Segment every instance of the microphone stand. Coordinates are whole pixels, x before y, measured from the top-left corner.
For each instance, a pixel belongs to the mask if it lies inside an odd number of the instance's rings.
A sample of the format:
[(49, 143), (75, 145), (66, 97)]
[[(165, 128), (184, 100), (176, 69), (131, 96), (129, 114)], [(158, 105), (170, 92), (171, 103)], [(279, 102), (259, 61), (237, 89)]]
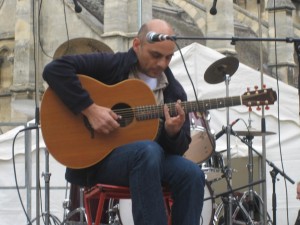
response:
[(269, 42), (273, 41), (290, 43), (299, 42), (300, 40), (300, 38), (287, 37), (285, 38), (264, 38), (240, 37), (205, 37), (187, 36), (180, 36), (172, 35), (171, 37), (170, 35), (170, 39), (174, 41), (179, 40), (208, 40), (227, 41), (231, 41), (231, 44), (235, 45), (237, 41), (260, 41), (265, 42), (263, 41)]
[(34, 42), (35, 74), (35, 100), (36, 104), (35, 115), (36, 135), (36, 217), (32, 221), (28, 221), (28, 224), (32, 224), (35, 221), (37, 225), (40, 225), (40, 218), (45, 216), (44, 223), (46, 225), (51, 225), (50, 218), (57, 220), (57, 218), (50, 213), (50, 179), (51, 173), (49, 173), (49, 154), (47, 150), (45, 150), (45, 172), (41, 175), (44, 177), (45, 185), (45, 212), (40, 213), (40, 204), (41, 200), (40, 195), (41, 191), (40, 190), (40, 149), (41, 151), (40, 144), (40, 139), (39, 124), (40, 120), (39, 116), (39, 80), (37, 74), (40, 74), (40, 57), (39, 34), (39, 17), (38, 19), (39, 0), (35, 0), (33, 4), (33, 10), (34, 16), (33, 20), (34, 34)]
[[(291, 183), (294, 184), (295, 182), (288, 176), (282, 171), (274, 164), (275, 163), (270, 162), (267, 158), (265, 159), (269, 166), (270, 166), (274, 169), (270, 172), (272, 179), (273, 186), (272, 201), (273, 220), (273, 225), (276, 225), (276, 210), (277, 206), (276, 197), (275, 185), (276, 181), (276, 177), (278, 173), (281, 175)], [(256, 150), (248, 143), (243, 139), (240, 137), (233, 131), (232, 133), (239, 139), (245, 144), (259, 156), (262, 157), (262, 154), (261, 154)], [(265, 205), (265, 202), (264, 203)]]

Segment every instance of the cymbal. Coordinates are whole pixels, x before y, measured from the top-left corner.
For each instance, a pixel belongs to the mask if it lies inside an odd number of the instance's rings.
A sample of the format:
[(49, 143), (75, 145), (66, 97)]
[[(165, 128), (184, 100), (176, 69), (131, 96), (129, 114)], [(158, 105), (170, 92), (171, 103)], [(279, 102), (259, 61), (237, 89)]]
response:
[(235, 131), (236, 134), (240, 136), (257, 136), (268, 135), (272, 135), (277, 133), (274, 132), (267, 131), (265, 132), (257, 131), (253, 131), (249, 130), (251, 131)]
[(205, 81), (211, 84), (216, 84), (225, 81), (225, 75), (229, 75), (232, 76), (236, 71), (238, 69), (239, 63), (238, 59), (234, 57), (228, 56), (230, 57), (225, 57), (221, 59), (218, 60), (209, 66), (204, 75), (204, 77)]

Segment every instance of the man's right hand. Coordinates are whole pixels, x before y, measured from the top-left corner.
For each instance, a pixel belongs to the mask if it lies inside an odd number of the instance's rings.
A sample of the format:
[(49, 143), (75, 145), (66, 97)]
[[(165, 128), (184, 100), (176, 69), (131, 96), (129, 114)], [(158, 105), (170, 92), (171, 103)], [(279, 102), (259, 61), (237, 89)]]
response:
[(82, 111), (82, 114), (87, 117), (88, 120), (91, 126), (96, 132), (104, 134), (108, 134), (120, 127), (120, 125), (117, 121), (119, 118), (119, 116), (109, 108), (96, 105), (94, 102), (93, 104), (88, 107)]

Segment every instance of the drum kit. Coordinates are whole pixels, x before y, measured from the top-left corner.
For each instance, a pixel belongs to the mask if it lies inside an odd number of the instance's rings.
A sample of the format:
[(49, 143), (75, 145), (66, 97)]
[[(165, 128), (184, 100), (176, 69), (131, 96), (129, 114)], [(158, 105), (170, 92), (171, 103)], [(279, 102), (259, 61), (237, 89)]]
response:
[[(212, 135), (209, 126), (210, 117), (206, 111), (200, 115), (195, 113), (190, 115), (192, 141), (188, 150), (184, 156), (189, 159), (199, 164), (206, 177), (206, 185), (203, 210), (200, 225), (204, 225), (247, 224), (263, 224), (261, 209), (263, 204), (263, 200), (253, 189), (253, 154), (252, 141), (255, 136), (269, 135), (276, 134), (273, 132), (262, 132), (251, 130), (251, 119), (249, 119), (248, 131), (235, 131), (234, 135), (238, 137), (243, 137), (243, 142), (248, 145), (248, 179), (249, 185), (244, 186), (250, 189), (243, 193), (235, 191), (231, 188), (232, 170), (230, 160), (231, 155), (229, 139), (227, 136), (227, 149), (219, 152), (215, 152), (215, 141), (223, 134), (228, 132), (228, 136), (232, 134), (232, 124), (215, 135)], [(231, 77), (237, 70), (239, 62), (235, 57), (225, 57), (212, 64), (206, 71), (204, 75), (205, 81), (211, 84), (216, 84), (224, 81), (226, 85), (226, 98), (229, 94), (228, 88)], [(226, 179), (229, 191), (214, 196), (214, 191), (210, 185), (222, 179)], [(216, 205), (215, 200), (219, 196), (223, 198), (219, 205)], [(227, 153), (227, 166), (224, 161), (223, 153)], [(227, 108), (227, 121), (229, 118), (229, 112)], [(229, 203), (232, 208), (228, 210)], [(231, 197), (232, 201), (228, 202)], [(223, 209), (223, 215), (221, 214)]]
[[(208, 112), (195, 112), (189, 114), (191, 127), (191, 134), (192, 140), (190, 145), (184, 156), (186, 158), (198, 164), (205, 174), (206, 180), (203, 211), (198, 225), (212, 225), (239, 224), (243, 225), (250, 224), (256, 225), (261, 224), (261, 217), (260, 208), (263, 203), (262, 199), (253, 189), (253, 158), (251, 146), (249, 147), (248, 164), (249, 185), (242, 188), (248, 187), (249, 191), (242, 193), (235, 191), (230, 187), (230, 190), (216, 196), (211, 185), (216, 182), (225, 179), (230, 186), (231, 174), (228, 171), (232, 172), (231, 165), (225, 165), (223, 154), (227, 152), (227, 159), (230, 155), (229, 144), (226, 150), (219, 152), (215, 152), (216, 135), (212, 134), (209, 125), (210, 116)], [(236, 72), (239, 62), (235, 57), (225, 57), (212, 64), (206, 71), (204, 77), (205, 81), (211, 84), (216, 84), (225, 81), (228, 88), (230, 77)], [(134, 225), (131, 209), (131, 199), (122, 199), (118, 200), (110, 199), (107, 208), (108, 225)], [(252, 139), (256, 136), (269, 135), (276, 134), (272, 132), (261, 132), (249, 130), (247, 131), (236, 131), (234, 135), (242, 136), (249, 146), (252, 144)], [(228, 194), (232, 194), (233, 203), (231, 203), (234, 210), (230, 211), (226, 210), (228, 206)], [(217, 205), (215, 201), (216, 197), (221, 197), (222, 201)], [(231, 215), (232, 222), (226, 222), (227, 215)]]

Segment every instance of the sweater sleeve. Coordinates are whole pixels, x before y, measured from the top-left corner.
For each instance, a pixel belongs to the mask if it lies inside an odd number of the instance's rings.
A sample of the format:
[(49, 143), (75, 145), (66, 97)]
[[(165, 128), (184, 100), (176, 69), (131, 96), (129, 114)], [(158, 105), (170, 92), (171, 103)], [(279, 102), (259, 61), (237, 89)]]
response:
[(90, 54), (66, 56), (55, 60), (49, 63), (44, 69), (43, 74), (43, 78), (54, 91), (63, 102), (73, 113), (77, 114), (79, 113), (93, 103), (93, 101), (86, 90), (82, 87), (77, 75), (77, 74), (81, 74), (89, 76), (106, 83), (113, 83), (116, 79), (114, 71), (117, 66), (117, 60), (115, 60), (116, 56), (112, 54), (102, 53), (97, 53), (95, 54)]

